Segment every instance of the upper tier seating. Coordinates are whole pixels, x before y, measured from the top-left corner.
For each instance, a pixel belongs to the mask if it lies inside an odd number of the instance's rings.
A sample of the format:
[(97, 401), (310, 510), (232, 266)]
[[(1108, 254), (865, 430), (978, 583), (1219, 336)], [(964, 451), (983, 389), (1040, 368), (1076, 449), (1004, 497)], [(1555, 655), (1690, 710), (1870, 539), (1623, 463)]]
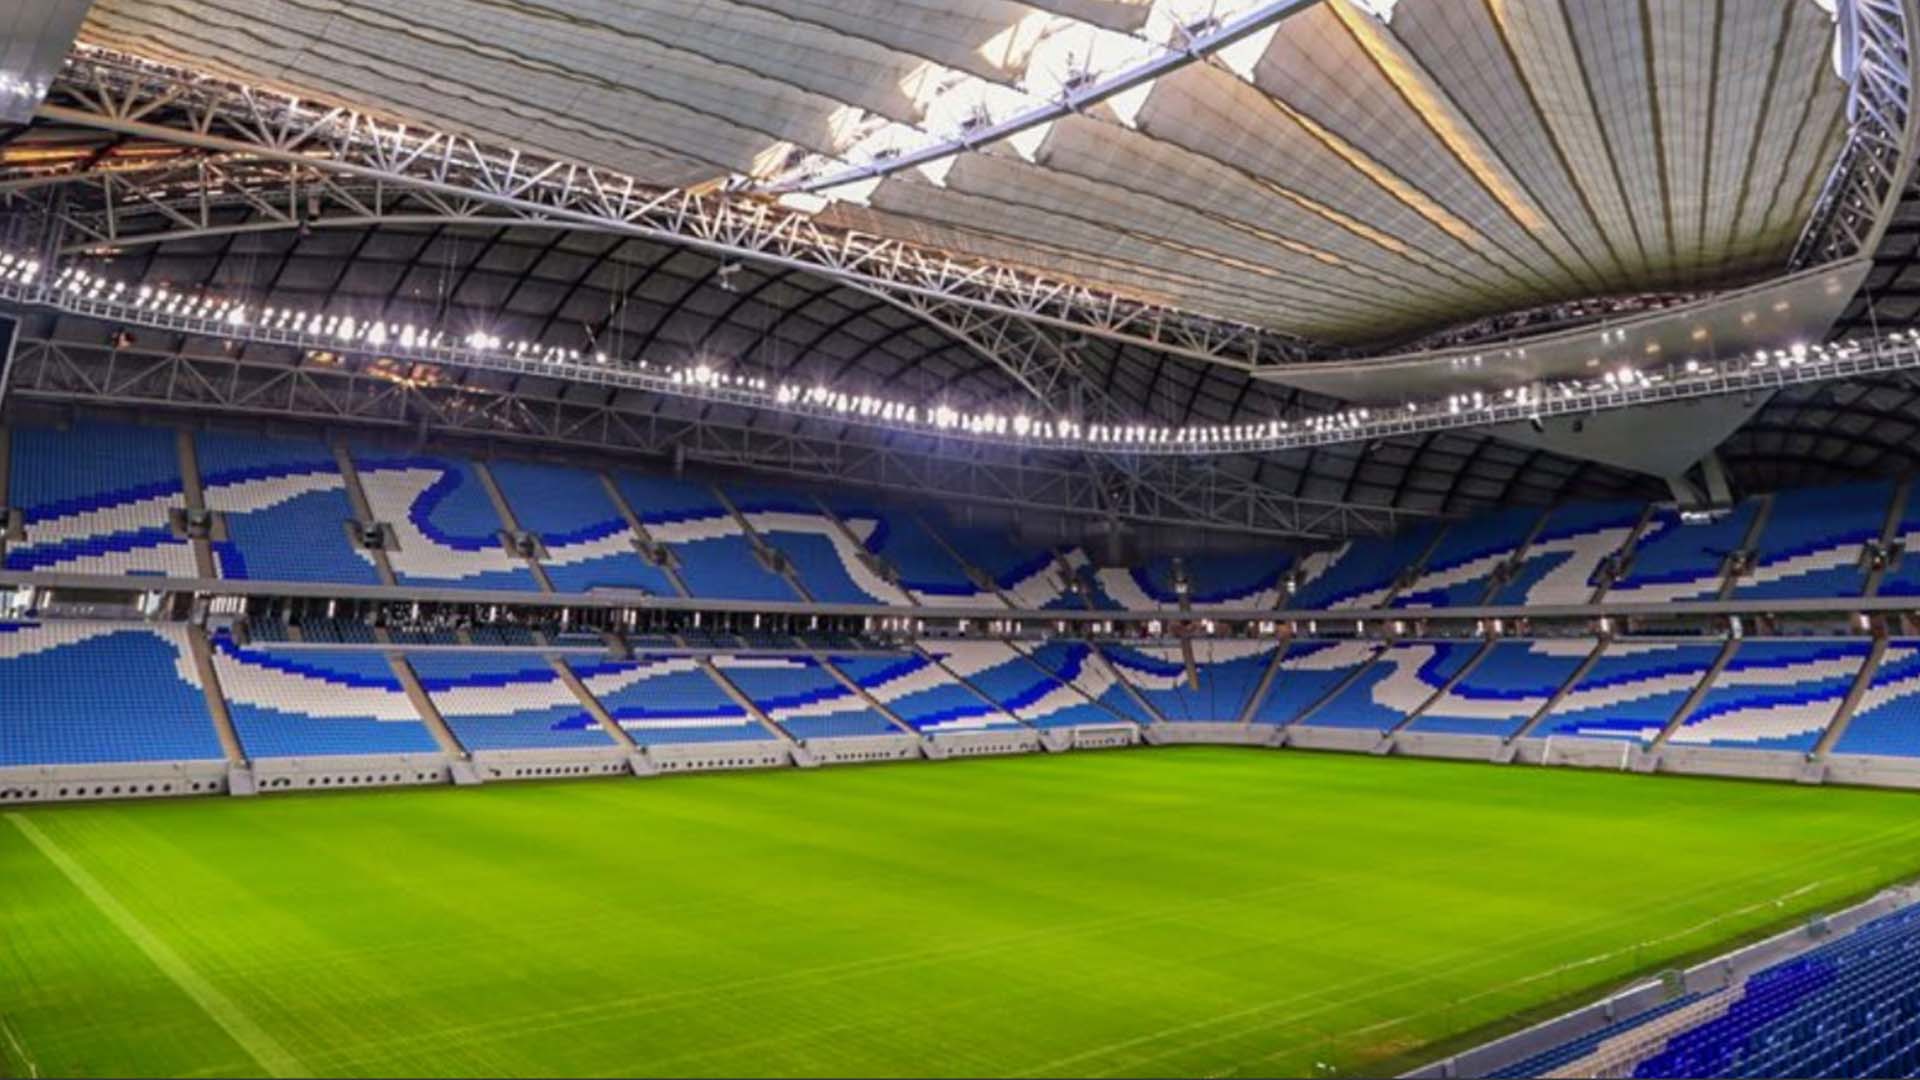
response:
[(1850, 722), (1830, 751), (1834, 754), (1852, 754), (1920, 757), (1920, 639), (1891, 639), (1866, 691), (1857, 703)]
[(399, 582), (497, 590), (538, 591), (538, 584), (523, 559), (508, 552), (503, 539), (505, 527), (471, 461), (437, 457), (390, 457), (367, 451), (355, 451), (355, 465), (374, 520), (391, 526), (399, 543), (386, 554)]
[(1391, 537), (1354, 540), (1330, 552), (1314, 553), (1300, 563), (1300, 584), (1289, 607), (1301, 610), (1320, 610), (1379, 607), (1387, 598), (1404, 572), (1416, 566), (1444, 525), (1436, 522), (1423, 522), (1410, 526)]
[(1538, 532), (1512, 575), (1499, 589), (1491, 603), (1502, 605), (1577, 605), (1589, 602), (1599, 584), (1599, 571), (1606, 560), (1626, 545), (1645, 509), (1640, 503), (1580, 503), (1555, 509)]
[(1512, 737), (1547, 704), (1598, 645), (1594, 639), (1556, 639), (1535, 641), (1503, 641), (1496, 643), (1471, 671), (1413, 722), (1408, 730)]
[(899, 734), (902, 730), (873, 709), (865, 699), (849, 688), (816, 660), (798, 656), (722, 656), (714, 657), (714, 666), (764, 714), (797, 740)]
[(214, 666), (244, 752), (250, 758), (399, 754), (438, 754), (442, 748), (428, 731), (382, 651), (362, 649), (240, 647), (223, 634), (214, 639)]
[(1758, 502), (1751, 499), (1741, 503), (1723, 517), (1709, 523), (1685, 524), (1673, 508), (1657, 509), (1634, 546), (1627, 574), (1609, 588), (1606, 599), (1612, 602), (1655, 602), (1715, 599), (1721, 591), (1728, 556), (1741, 549), (1758, 509)]
[(1374, 641), (1305, 641), (1291, 642), (1278, 664), (1274, 679), (1264, 697), (1256, 706), (1251, 717), (1252, 722), (1282, 725), (1295, 722), (1362, 668), (1372, 664), (1384, 647)]
[(1717, 1017), (1669, 1037), (1661, 1051), (1637, 1063), (1634, 1077), (1912, 1076), (1920, 1072), (1920, 931), (1920, 908), (1910, 907), (1879, 918), (1810, 951), (1750, 975), (1730, 992), (1730, 1006)]
[(1055, 550), (1055, 584), (1049, 588), (1058, 589), (1040, 607), (1055, 610), (1120, 610), (1120, 605), (1106, 595), (1097, 578), (1097, 571), (1086, 551), (1080, 547), (1068, 546)]
[(1432, 551), (1420, 576), (1391, 602), (1395, 608), (1429, 608), (1479, 605), (1486, 597), (1495, 572), (1523, 546), (1541, 520), (1542, 511), (1529, 508), (1493, 512), (1452, 524)]
[(1478, 642), (1454, 641), (1420, 641), (1396, 644), (1384, 650), (1370, 668), (1334, 698), (1301, 721), (1308, 726), (1368, 728), (1387, 733), (1438, 693), (1472, 658), (1480, 646)]
[(1062, 726), (1068, 724), (1111, 724), (1116, 722), (1151, 723), (1153, 719), (1126, 688), (1120, 684), (1111, 667), (1087, 643), (1075, 641), (1058, 641), (1037, 645), (1017, 643), (1013, 646), (1037, 666), (1086, 699), (1087, 707), (1069, 706), (1058, 714), (1034, 717), (1031, 721), (1038, 726)]
[(596, 588), (638, 589), (657, 596), (678, 596), (669, 576), (641, 556), (634, 545), (636, 537), (597, 473), (561, 466), (500, 460), (490, 466), (491, 475), (521, 528), (538, 536), (546, 552), (540, 560), (557, 592), (586, 592)]
[(849, 495), (834, 495), (825, 499), (830, 510), (851, 528), (855, 522), (872, 522), (865, 541), (868, 550), (886, 560), (898, 573), (901, 587), (921, 603), (932, 606), (1003, 609), (1005, 604), (994, 592), (982, 591), (943, 545), (914, 513), (880, 506)]
[(892, 658), (862, 657), (832, 657), (831, 662), (900, 720), (922, 733), (1018, 728), (1018, 722), (968, 688), (937, 661), (948, 653), (950, 643), (930, 641), (922, 643), (929, 652)]
[(766, 740), (776, 737), (725, 693), (694, 658), (643, 654), (633, 661), (568, 662), (585, 687), (635, 743), (644, 746), (658, 744)]
[(927, 514), (922, 519), (928, 527), (939, 530), (942, 537), (971, 567), (985, 575), (1014, 606), (1025, 608), (1045, 608), (1070, 594), (1053, 551), (1019, 545), (1005, 530), (952, 523), (939, 514)]
[(1864, 544), (1881, 536), (1893, 492), (1891, 483), (1872, 483), (1782, 492), (1774, 496), (1769, 516), (1756, 545), (1755, 565), (1751, 573), (1740, 577), (1733, 595), (1737, 599), (1773, 599), (1860, 596), (1869, 576), (1861, 569)]
[(373, 557), (350, 542), (346, 525), (353, 517), (344, 479), (331, 450), (321, 442), (304, 439), (274, 439), (201, 431), (195, 435), (195, 452), (207, 509), (223, 514), (229, 539), (211, 545), (221, 578), (378, 585)]
[(1244, 553), (1198, 556), (1182, 559), (1162, 555), (1133, 568), (1102, 568), (1095, 574), (1100, 589), (1118, 609), (1138, 611), (1179, 610), (1181, 598), (1176, 583), (1184, 575), (1188, 585), (1187, 599), (1190, 610), (1202, 611), (1222, 608), (1271, 610), (1279, 607), (1291, 557), (1281, 552), (1260, 551)]
[(1664, 729), (1710, 669), (1720, 651), (1720, 645), (1691, 642), (1642, 642), (1612, 641), (1588, 673), (1558, 703), (1532, 734), (1539, 737), (1570, 736), (1625, 739), (1645, 743), (1650, 742)]
[(616, 475), (616, 484), (630, 507), (654, 540), (670, 545), (676, 558), (678, 576), (694, 597), (754, 601), (795, 602), (801, 599), (788, 582), (762, 564), (744, 527), (707, 485), (672, 477), (623, 471)]
[(1179, 646), (1149, 646), (1138, 648), (1102, 644), (1100, 648), (1109, 661), (1165, 722), (1238, 723), (1270, 668), (1276, 644), (1267, 640), (1199, 640), (1191, 643), (1197, 686), (1189, 683), (1184, 654)]
[(905, 594), (874, 571), (862, 558), (863, 549), (854, 537), (869, 535), (876, 524), (871, 519), (855, 519), (842, 525), (826, 514), (811, 497), (781, 490), (730, 485), (724, 490), (729, 500), (765, 542), (784, 555), (812, 600), (828, 603), (907, 605)]
[(1876, 594), (1882, 596), (1920, 596), (1920, 491), (1910, 488), (1900, 519), (1894, 530), (1894, 539), (1903, 546), (1904, 552), (1898, 564), (1883, 574)]
[(1092, 705), (1083, 694), (1060, 681), (1007, 643), (996, 641), (943, 642), (937, 643), (947, 668), (965, 678), (970, 686), (1016, 719), (1036, 727), (1072, 726), (1083, 723), (1113, 723), (1115, 718)]
[(8, 500), (24, 517), (25, 539), (8, 542), (5, 563), (8, 570), (85, 574), (194, 577), (198, 574), (191, 543), (174, 532), (170, 515), (186, 506), (177, 439), (173, 430), (98, 423), (79, 423), (64, 431), (41, 428), (13, 428)]
[(552, 665), (540, 656), (523, 654), (437, 652), (408, 654), (407, 661), (438, 712), (463, 746), (471, 752), (529, 749), (608, 748), (619, 745), (582, 704)]
[(1834, 717), (1870, 651), (1864, 641), (1743, 641), (1704, 697), (1671, 738), (1670, 743), (1811, 752)]
[(225, 757), (190, 652), (186, 629), (176, 624), (71, 621), (54, 623), (0, 622), (0, 766), (90, 764), (109, 762), (215, 760)]

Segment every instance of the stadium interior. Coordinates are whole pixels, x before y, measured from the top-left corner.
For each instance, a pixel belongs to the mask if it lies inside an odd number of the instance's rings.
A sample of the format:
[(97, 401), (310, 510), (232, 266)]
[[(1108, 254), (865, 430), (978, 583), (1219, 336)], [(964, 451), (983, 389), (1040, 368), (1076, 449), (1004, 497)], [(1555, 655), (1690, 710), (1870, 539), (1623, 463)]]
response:
[[(1920, 0), (155, 0), (12, 0), (0, 14), (0, 870), (0, 938), (0, 1075), (1367, 1075), (1535, 1077), (1920, 1074), (1920, 512)], [(597, 966), (583, 895), (636, 903)], [(1119, 946), (1104, 937), (1149, 907), (1185, 912)]]

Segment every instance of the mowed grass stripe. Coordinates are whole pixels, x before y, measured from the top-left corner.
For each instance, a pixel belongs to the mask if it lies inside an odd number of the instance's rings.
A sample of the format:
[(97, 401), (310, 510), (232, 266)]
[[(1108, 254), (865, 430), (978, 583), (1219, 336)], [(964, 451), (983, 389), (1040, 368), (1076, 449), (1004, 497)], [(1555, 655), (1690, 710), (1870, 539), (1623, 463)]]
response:
[(310, 1071), (265, 1031), (243, 1009), (205, 979), (163, 941), (149, 930), (81, 865), (21, 813), (7, 813), (9, 822), (160, 970), (241, 1046), (269, 1076), (294, 1077), (309, 1075)]
[[(1797, 917), (1920, 870), (1920, 801), (1890, 793), (1209, 747), (668, 779), (48, 808), (32, 819), (150, 929), (318, 1075), (690, 1075), (1303, 1074), (1319, 1059), (1372, 1075), (1439, 1041)], [(33, 918), (18, 961), (0, 945), (0, 1004), (46, 1072), (153, 1073), (140, 1051), (167, 1033), (182, 1047), (194, 1036), (155, 984), (104, 1032), (63, 1027), (62, 998), (86, 1000), (90, 980), (114, 979), (118, 954), (69, 963), (57, 930), (81, 897), (30, 873), (12, 909)]]

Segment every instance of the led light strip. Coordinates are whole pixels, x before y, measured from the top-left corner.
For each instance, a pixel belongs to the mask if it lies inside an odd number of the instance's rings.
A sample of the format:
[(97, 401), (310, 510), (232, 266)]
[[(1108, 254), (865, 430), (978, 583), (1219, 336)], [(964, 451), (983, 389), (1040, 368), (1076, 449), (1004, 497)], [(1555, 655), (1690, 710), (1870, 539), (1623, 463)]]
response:
[(1095, 424), (1077, 420), (919, 405), (819, 384), (805, 384), (731, 373), (711, 365), (628, 364), (606, 356), (475, 332), (458, 338), (440, 330), (308, 309), (252, 306), (207, 294), (124, 284), (71, 265), (49, 275), (34, 258), (0, 252), (0, 299), (128, 325), (321, 353), (346, 354), (500, 371), (626, 388), (918, 435), (998, 443), (1016, 449), (1141, 456), (1195, 456), (1282, 451), (1592, 413), (1656, 403), (1779, 389), (1786, 386), (1920, 368), (1920, 331), (1845, 343), (1758, 350), (1721, 363), (1687, 362), (1650, 369), (1623, 364), (1594, 378), (1535, 382), (1498, 391), (1476, 389), (1445, 397), (1222, 425)]

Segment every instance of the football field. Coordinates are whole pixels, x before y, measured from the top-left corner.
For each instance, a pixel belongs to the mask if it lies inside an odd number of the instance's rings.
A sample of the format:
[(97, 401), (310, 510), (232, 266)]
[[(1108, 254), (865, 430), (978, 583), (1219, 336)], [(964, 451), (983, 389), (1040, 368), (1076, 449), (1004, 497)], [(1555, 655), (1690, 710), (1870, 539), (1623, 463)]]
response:
[(1598, 991), (1920, 872), (1920, 795), (1294, 752), (1185, 748), (765, 773), (18, 809), (0, 814), (0, 1071), (14, 1075), (1294, 1075), (1407, 1068), (1446, 1041)]

